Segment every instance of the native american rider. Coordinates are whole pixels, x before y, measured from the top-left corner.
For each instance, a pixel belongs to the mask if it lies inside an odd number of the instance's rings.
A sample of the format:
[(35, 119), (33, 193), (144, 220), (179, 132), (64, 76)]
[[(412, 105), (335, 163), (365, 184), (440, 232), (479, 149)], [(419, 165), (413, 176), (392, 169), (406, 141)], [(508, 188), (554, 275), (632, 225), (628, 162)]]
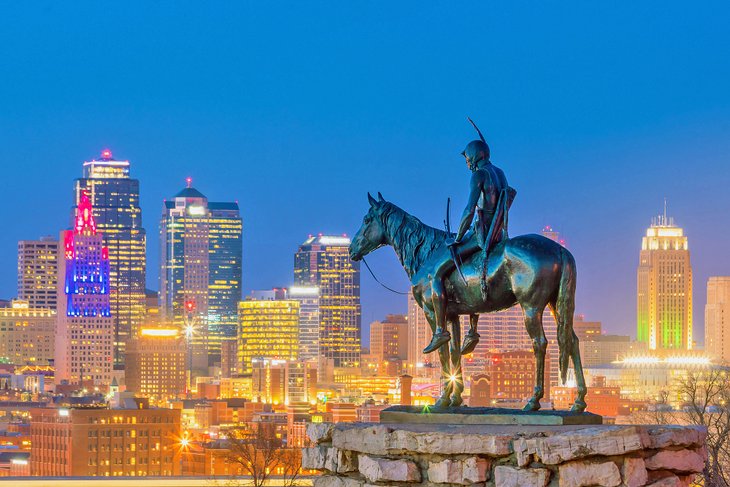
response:
[[(510, 187), (502, 170), (490, 162), (490, 150), (481, 133), (477, 127), (481, 139), (470, 142), (462, 154), (466, 159), (467, 166), (472, 172), (469, 197), (455, 239), (449, 244), (455, 251), (442, 261), (437, 268), (432, 284), (433, 304), (437, 328), (429, 345), (424, 349), (424, 353), (431, 353), (450, 341), (451, 335), (447, 329), (445, 312), (447, 303), (445, 281), (457, 268), (456, 258), (463, 262), (470, 256), (481, 250), (487, 254), (498, 242), (507, 237), (507, 213), (517, 192)], [(462, 354), (472, 353), (480, 338), (477, 332), (478, 315), (470, 315), (470, 328), (464, 339)], [(485, 300), (487, 296), (486, 275), (486, 263), (481, 275), (481, 287)]]

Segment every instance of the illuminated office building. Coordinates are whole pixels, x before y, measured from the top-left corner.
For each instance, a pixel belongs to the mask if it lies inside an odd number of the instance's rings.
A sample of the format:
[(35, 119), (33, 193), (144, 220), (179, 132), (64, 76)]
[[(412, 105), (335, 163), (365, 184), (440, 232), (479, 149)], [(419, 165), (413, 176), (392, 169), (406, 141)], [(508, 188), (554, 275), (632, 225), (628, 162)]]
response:
[(125, 375), (127, 390), (138, 394), (149, 399), (151, 403), (158, 404), (170, 398), (180, 397), (186, 387), (186, 343), (178, 328), (154, 328), (141, 328), (138, 336), (129, 342), (127, 352)]
[(139, 202), (139, 180), (130, 178), (130, 163), (126, 160), (116, 160), (109, 149), (104, 149), (99, 160), (94, 159), (83, 163), (83, 177), (74, 181), (74, 206), (70, 217), (74, 222), (82, 193), (86, 192), (93, 206), (93, 214), (98, 230), (102, 233), (104, 245), (108, 248), (110, 271), (110, 302), (114, 331), (114, 368), (124, 368), (124, 353), (126, 341), (136, 333), (144, 318), (145, 312), (146, 250), (146, 233), (142, 225), (142, 214)]
[(191, 186), (192, 181), (188, 178), (188, 185), (171, 199), (164, 202), (160, 230), (161, 249), (160, 292), (160, 302), (164, 319), (180, 327), (185, 326), (186, 319), (193, 321), (193, 364), (198, 373), (206, 373), (207, 366), (221, 362), (221, 339), (235, 337), (237, 325), (237, 307), (241, 293), (242, 224), (237, 203), (219, 203), (209, 202), (207, 197)]
[(665, 211), (664, 215), (655, 218), (643, 238), (637, 277), (637, 340), (648, 343), (649, 350), (689, 350), (693, 347), (692, 328), (692, 272), (687, 238), (683, 233), (683, 229), (675, 225), (672, 219), (668, 218)]
[(288, 298), (299, 301), (300, 305), (299, 324), (299, 360), (306, 361), (319, 358), (320, 307), (319, 287), (313, 286), (292, 286), (287, 291)]
[(266, 293), (259, 292), (239, 303), (238, 312), (239, 323), (237, 360), (242, 374), (248, 375), (252, 373), (252, 363), (253, 359), (259, 359), (296, 361), (299, 357), (299, 322), (300, 302), (292, 299), (278, 299), (274, 290)]
[(710, 277), (707, 284), (707, 300), (705, 310), (705, 349), (708, 354), (724, 364), (730, 362), (730, 276), (722, 276), (718, 277)]
[(30, 307), (29, 302), (24, 300), (13, 300), (10, 307), (0, 308), (0, 362), (21, 365), (47, 365), (54, 357), (56, 314), (55, 309)]
[(18, 278), (17, 285), (18, 299), (28, 301), (29, 308), (43, 308), (56, 309), (57, 303), (58, 245), (58, 240), (50, 236), (46, 236), (36, 240), (23, 240), (18, 242)]
[(73, 229), (62, 232), (59, 253), (58, 302), (56, 340), (54, 353), (56, 371), (55, 380), (57, 384), (65, 380), (71, 384), (91, 382), (96, 386), (104, 388), (110, 385), (112, 377), (114, 329), (110, 306), (110, 265), (108, 251), (103, 242), (102, 234), (97, 230), (91, 203), (86, 193), (82, 194), (77, 210), (77, 216)]
[(237, 202), (209, 202), (208, 207), (210, 212), (209, 235), (209, 288), (208, 311), (209, 352), (212, 363), (221, 363), (221, 341), (225, 339), (235, 339), (237, 335), (237, 307), (242, 295), (242, 221)]
[(408, 303), (408, 325), (409, 329), (408, 360), (408, 369), (411, 374), (415, 373), (417, 367), (421, 367), (425, 364), (438, 363), (437, 354), (423, 354), (422, 350), (429, 344), (432, 334), (430, 326), (422, 309), (416, 302), (412, 292), (409, 291), (407, 299)]
[(408, 356), (408, 346), (409, 336), (408, 323), (405, 315), (388, 315), (385, 320), (372, 322), (370, 325), (370, 353), (380, 363), (390, 360), (399, 360), (406, 361)]
[[(504, 310), (490, 313), (484, 313), (479, 316), (478, 331), (481, 337), (479, 343), (472, 354), (476, 358), (488, 358), (494, 353), (533, 350), (533, 343), (526, 329), (524, 314), (520, 305), (515, 305)], [(557, 341), (557, 323), (552, 313), (547, 307), (543, 313), (542, 319), (545, 336), (548, 342), (547, 357), (550, 361), (546, 368), (549, 372), (549, 384), (554, 385), (559, 385), (559, 349)], [(462, 321), (462, 336), (468, 328), (468, 316), (463, 316)], [(435, 356), (433, 360), (438, 360)]]
[(319, 302), (320, 318), (319, 349), (320, 357), (333, 361), (334, 367), (360, 367), (361, 341), (360, 273), (359, 262), (351, 261), (349, 255), (350, 239), (346, 237), (320, 235), (310, 237), (301, 245), (295, 255), (294, 268), (294, 280), (296, 285), (306, 285), (317, 286), (320, 290)]

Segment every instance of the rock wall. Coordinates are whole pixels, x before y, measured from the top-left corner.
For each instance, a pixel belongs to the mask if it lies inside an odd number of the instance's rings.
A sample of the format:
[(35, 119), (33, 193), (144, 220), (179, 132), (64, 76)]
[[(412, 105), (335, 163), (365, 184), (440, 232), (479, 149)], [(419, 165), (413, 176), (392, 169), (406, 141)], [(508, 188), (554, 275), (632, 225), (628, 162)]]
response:
[(321, 470), (323, 475), (314, 480), (314, 487), (423, 486), (490, 486), (499, 487), (556, 486), (567, 487), (600, 486), (615, 487), (619, 486), (636, 487), (648, 485), (656, 487), (688, 486), (703, 469), (706, 457), (705, 444), (706, 431), (702, 427), (679, 426), (512, 426), (417, 424), (322, 423), (309, 425), (307, 432), (314, 446), (304, 449), (302, 463), (304, 468)]

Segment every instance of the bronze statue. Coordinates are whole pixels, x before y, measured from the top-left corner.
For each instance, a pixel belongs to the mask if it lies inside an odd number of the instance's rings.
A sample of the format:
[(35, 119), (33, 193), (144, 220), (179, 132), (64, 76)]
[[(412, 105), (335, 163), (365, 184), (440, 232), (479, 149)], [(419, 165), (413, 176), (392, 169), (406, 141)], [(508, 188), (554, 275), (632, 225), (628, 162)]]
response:
[[(532, 234), (508, 238), (506, 234), (506, 213), (515, 192), (510, 192), (502, 173), (495, 168), (488, 169), (488, 152), (484, 152), (485, 143), (464, 151), (468, 162), (477, 166), (474, 175), (481, 170), (489, 173), (490, 184), (481, 184), (487, 176), (477, 176), (477, 185), (472, 187), (482, 201), (499, 196), (495, 205), (473, 204), (481, 225), (488, 228), (487, 233), (478, 228), (473, 232), (468, 232), (474, 214), (468, 205), (455, 240), (446, 232), (426, 225), (378, 194), (377, 200), (368, 194), (370, 208), (350, 246), (350, 257), (357, 261), (381, 246), (389, 245), (393, 247), (411, 282), (414, 299), (423, 310), (435, 336), (451, 327), (450, 339), (438, 347), (445, 387), (435, 406), (440, 408), (461, 406), (462, 402), (463, 382), (461, 363), (460, 315), (470, 315), (471, 332), (476, 333), (476, 319), (479, 313), (499, 311), (519, 303), (523, 310), (527, 331), (532, 339), (537, 371), (534, 391), (524, 410), (538, 410), (544, 393), (544, 369), (547, 344), (542, 324), (542, 315), (547, 305), (553, 311), (558, 326), (559, 364), (561, 379), (565, 382), (569, 363), (572, 358), (578, 387), (577, 394), (572, 410), (582, 412), (586, 409), (585, 396), (587, 391), (582, 369), (577, 337), (573, 330), (576, 268), (574, 259), (570, 252), (559, 244), (542, 236)], [(456, 271), (450, 245), (457, 242), (460, 273)], [(442, 330), (438, 330), (437, 306), (443, 317)], [(443, 301), (433, 295), (443, 288)]]
[[(432, 282), (432, 295), (436, 324), (436, 330), (429, 345), (424, 349), (424, 353), (431, 353), (450, 340), (450, 335), (445, 325), (446, 290), (445, 279), (459, 266), (459, 262), (468, 258), (476, 252), (483, 251), (486, 255), (498, 243), (507, 237), (507, 214), (516, 194), (515, 190), (508, 185), (503, 171), (491, 163), (489, 146), (474, 122), (470, 119), (481, 139), (470, 142), (462, 153), (472, 174), (469, 195), (455, 239), (449, 243), (451, 255), (438, 264)], [(461, 354), (471, 353), (479, 342), (479, 336), (477, 332), (478, 315), (470, 315), (470, 327), (461, 350)], [(485, 267), (481, 272), (480, 287), (486, 300), (488, 292)], [(472, 222), (474, 227), (471, 232)]]

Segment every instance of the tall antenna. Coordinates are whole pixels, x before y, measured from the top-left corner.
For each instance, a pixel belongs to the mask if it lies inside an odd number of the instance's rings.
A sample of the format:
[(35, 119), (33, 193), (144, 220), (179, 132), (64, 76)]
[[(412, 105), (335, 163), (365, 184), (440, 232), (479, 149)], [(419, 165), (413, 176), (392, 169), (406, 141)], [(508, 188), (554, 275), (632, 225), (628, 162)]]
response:
[(664, 197), (664, 207), (663, 218), (664, 222), (663, 223), (665, 226), (668, 225), (667, 210), (667, 199), (668, 198)]

